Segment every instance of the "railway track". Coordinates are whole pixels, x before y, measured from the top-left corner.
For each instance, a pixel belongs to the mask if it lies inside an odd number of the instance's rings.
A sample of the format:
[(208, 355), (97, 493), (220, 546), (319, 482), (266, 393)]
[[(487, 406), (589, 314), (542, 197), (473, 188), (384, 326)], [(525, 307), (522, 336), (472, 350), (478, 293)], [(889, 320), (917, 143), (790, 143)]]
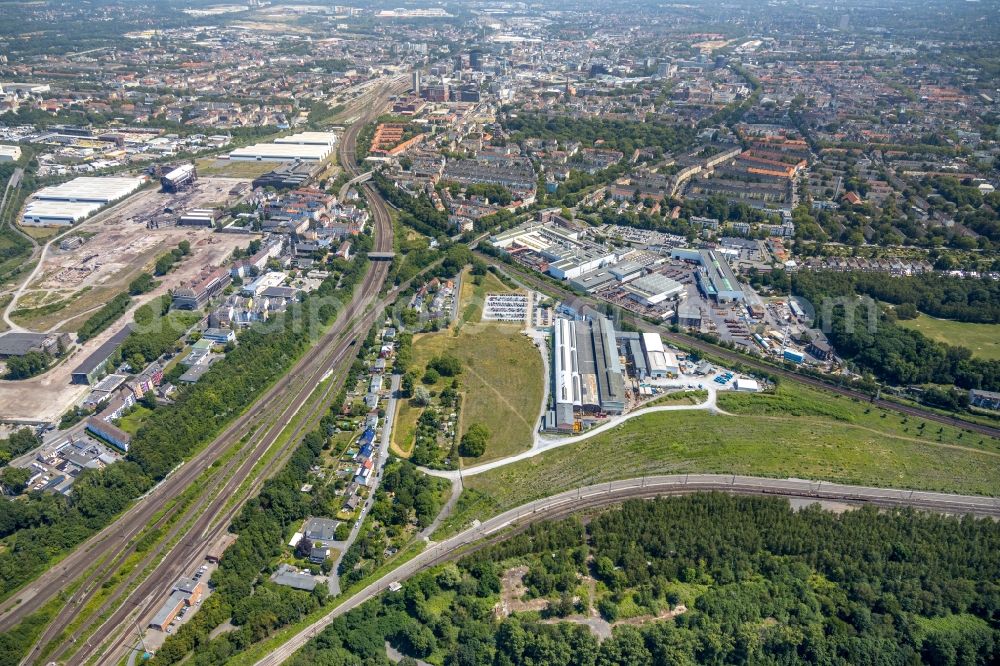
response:
[[(682, 333), (676, 333), (663, 326), (658, 326), (633, 316), (633, 323), (646, 330), (657, 332), (676, 345), (688, 347), (730, 361), (752, 367), (776, 376), (847, 397), (870, 403), (880, 408), (973, 432), (995, 438), (1000, 438), (1000, 428), (962, 419), (915, 406), (907, 405), (880, 398), (875, 398), (864, 392), (784, 369)], [(515, 273), (520, 281), (529, 283), (542, 292), (555, 293), (583, 301), (593, 306), (605, 303), (592, 298), (580, 296), (487, 255), (481, 254), (483, 259), (505, 271)]]
[(432, 546), (395, 570), (367, 586), (335, 608), (328, 614), (302, 630), (279, 648), (257, 662), (255, 666), (276, 666), (284, 662), (338, 617), (380, 594), (393, 583), (401, 582), (420, 572), (500, 541), (536, 522), (562, 518), (582, 511), (616, 504), (629, 499), (640, 499), (714, 491), (745, 495), (777, 496), (808, 501), (845, 503), (860, 506), (868, 505), (889, 509), (908, 507), (949, 514), (966, 514), (1000, 519), (1000, 501), (994, 498), (901, 490), (873, 488), (790, 479), (775, 479), (731, 475), (691, 474), (639, 478), (594, 485), (568, 491), (512, 509)]
[[(242, 438), (246, 440), (241, 454), (234, 456), (204, 484), (224, 483), (218, 492), (205, 491), (184, 514), (204, 513), (218, 519), (215, 509), (220, 496), (228, 502), (235, 480), (242, 480), (262, 453), (270, 446), (290, 419), (306, 402), (317, 384), (342, 362), (360, 325), (347, 326), (356, 320), (371, 324), (372, 315), (362, 316), (373, 303), (388, 273), (388, 264), (375, 264), (356, 291), (357, 297), (345, 311), (338, 314), (338, 323), (316, 345), (326, 353), (308, 354), (282, 377), (249, 409), (232, 423), (204, 449), (176, 470), (116, 521), (69, 554), (60, 565), (46, 573), (0, 607), (0, 630), (6, 630), (55, 597), (63, 589), (85, 573), (90, 574), (87, 581), (72, 596), (22, 663), (30, 663), (47, 643), (59, 637), (80, 610), (133, 552), (136, 537), (150, 524), (157, 528), (167, 525), (181, 507), (176, 503), (160, 516), (155, 516), (169, 502), (176, 499), (218, 459)], [(177, 538), (187, 521), (181, 519), (155, 549), (136, 567), (119, 592), (104, 602), (95, 618), (108, 610), (151, 562), (163, 552), (164, 545)], [(392, 249), (392, 224), (376, 224), (376, 248)], [(88, 621), (59, 644), (54, 656), (58, 657), (94, 623)], [(308, 425), (316, 419), (315, 414), (333, 395), (328, 389), (302, 424)], [(286, 445), (277, 455), (276, 462), (282, 462), (282, 456), (290, 455)], [(293, 442), (303, 433), (301, 425), (287, 441)], [(249, 489), (251, 494), (264, 482), (256, 479)], [(199, 520), (188, 533), (205, 526)], [(330, 347), (339, 337), (341, 345)], [(387, 221), (384, 210), (378, 217)], [(236, 513), (231, 509), (224, 518)]]
[[(204, 557), (206, 551), (226, 530), (246, 501), (255, 496), (266, 479), (281, 468), (294, 451), (303, 435), (318, 424), (343, 382), (343, 375), (327, 386), (269, 462), (268, 469), (257, 475), (242, 491), (238, 500), (232, 501), (233, 494), (251, 473), (257, 462), (277, 439), (291, 418), (278, 417), (261, 433), (253, 453), (245, 457), (241, 466), (187, 531), (188, 536), (180, 540), (158, 563), (155, 571), (133, 590), (96, 631), (103, 640), (85, 646), (73, 658), (81, 663), (96, 659), (101, 663), (115, 663), (131, 646), (129, 627), (153, 613), (172, 582)], [(366, 332), (377, 320), (386, 305), (394, 299), (398, 288), (376, 301), (389, 272), (389, 263), (374, 263), (357, 292), (362, 298), (353, 302), (351, 309), (338, 315), (338, 321), (346, 322), (347, 327), (335, 346), (320, 345), (327, 353), (319, 358), (313, 357), (303, 384), (308, 390), (287, 409), (293, 416), (311, 396), (311, 389), (353, 357), (353, 340)], [(378, 197), (369, 195), (369, 201), (375, 222), (375, 251), (392, 250), (392, 225), (387, 209)], [(362, 126), (376, 116), (379, 109), (376, 105), (349, 128), (341, 142), (341, 154), (345, 170), (357, 174), (359, 170), (354, 160), (357, 136)], [(68, 637), (53, 655), (56, 659), (69, 649), (75, 637)], [(111, 610), (109, 601), (102, 610)]]

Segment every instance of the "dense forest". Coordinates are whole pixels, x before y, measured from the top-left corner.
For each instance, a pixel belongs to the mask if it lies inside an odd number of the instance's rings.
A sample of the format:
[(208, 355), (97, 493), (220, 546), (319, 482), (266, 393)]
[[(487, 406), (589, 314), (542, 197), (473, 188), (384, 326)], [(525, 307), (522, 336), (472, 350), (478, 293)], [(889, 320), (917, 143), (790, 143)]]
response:
[(841, 294), (858, 293), (896, 305), (911, 304), (919, 311), (938, 318), (967, 322), (990, 323), (1000, 323), (1000, 282), (989, 278), (957, 278), (935, 273), (889, 278), (884, 274), (861, 272), (813, 272), (800, 274), (795, 279), (798, 284), (816, 283), (825, 284), (827, 292)]
[[(537, 525), (495, 546), (409, 579), (399, 593), (388, 593), (338, 618), (293, 659), (294, 666), (386, 664), (385, 640), (410, 658), (448, 665), (649, 666), (664, 664), (932, 664), (944, 666), (992, 664), (1000, 657), (997, 622), (1000, 615), (1000, 527), (995, 522), (901, 511), (879, 512), (868, 508), (837, 514), (814, 507), (793, 511), (784, 499), (702, 494), (680, 498), (627, 502), (584, 523), (577, 519)], [(544, 609), (507, 613), (496, 610), (510, 566), (528, 565), (523, 599), (545, 598)], [(612, 626), (612, 636), (599, 640), (588, 628), (603, 621)], [(599, 614), (585, 615), (588, 604)]]

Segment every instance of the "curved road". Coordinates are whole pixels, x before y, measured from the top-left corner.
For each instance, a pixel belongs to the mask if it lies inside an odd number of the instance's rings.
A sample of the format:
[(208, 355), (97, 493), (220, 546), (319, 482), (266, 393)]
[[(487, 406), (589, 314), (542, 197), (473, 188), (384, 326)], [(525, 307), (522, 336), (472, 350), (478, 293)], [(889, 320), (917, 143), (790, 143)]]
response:
[(560, 437), (545, 437), (536, 433), (534, 443), (530, 449), (508, 457), (458, 470), (437, 470), (421, 467), (421, 471), (429, 475), (453, 480), (476, 475), (536, 456), (553, 449), (583, 441), (614, 428), (631, 419), (659, 412), (705, 410), (721, 414), (717, 406), (717, 391), (713, 388), (707, 388), (708, 397), (704, 402), (693, 405), (668, 405), (640, 408), (621, 416), (612, 418), (599, 426), (579, 435)]
[(469, 545), (512, 526), (522, 526), (541, 520), (556, 518), (583, 509), (613, 504), (627, 499), (686, 494), (702, 491), (718, 491), (739, 494), (772, 495), (809, 500), (826, 501), (891, 508), (908, 507), (944, 513), (967, 514), (1000, 518), (1000, 500), (994, 498), (866, 487), (791, 479), (784, 480), (732, 475), (692, 475), (650, 477), (612, 482), (571, 490), (512, 509), (430, 547), (408, 562), (354, 594), (326, 615), (298, 633), (271, 654), (257, 662), (255, 666), (275, 666), (284, 662), (339, 616), (369, 600), (388, 588), (391, 583), (400, 582), (430, 567), (459, 557)]

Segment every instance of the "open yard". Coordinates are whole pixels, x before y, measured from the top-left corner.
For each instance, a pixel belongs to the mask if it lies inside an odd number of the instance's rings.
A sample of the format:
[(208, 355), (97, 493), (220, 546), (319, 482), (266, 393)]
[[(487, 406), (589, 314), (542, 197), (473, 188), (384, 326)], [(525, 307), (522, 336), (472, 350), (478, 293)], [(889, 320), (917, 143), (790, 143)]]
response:
[[(83, 222), (72, 235), (82, 236), (86, 241), (76, 249), (62, 250), (55, 244), (50, 247), (41, 268), (19, 300), (12, 316), (18, 324), (35, 331), (58, 330), (75, 331), (88, 315), (126, 288), (131, 280), (144, 270), (148, 270), (157, 257), (186, 239), (192, 245), (193, 254), (162, 280), (166, 288), (173, 288), (181, 282), (194, 280), (203, 267), (220, 265), (236, 247), (247, 244), (248, 239), (228, 234), (216, 234), (210, 229), (172, 226), (173, 217), (162, 212), (169, 206), (181, 212), (191, 207), (216, 205), (227, 202), (231, 187), (243, 181), (221, 178), (201, 178), (196, 186), (180, 194), (168, 194), (149, 188)], [(143, 221), (152, 217), (160, 218), (162, 226), (150, 230)]]
[(517, 290), (508, 287), (494, 274), (488, 271), (482, 276), (478, 276), (480, 284), (475, 284), (475, 277), (467, 269), (462, 277), (460, 294), (459, 317), (463, 323), (477, 323), (481, 321), (486, 293), (510, 293)]
[(195, 162), (199, 176), (217, 176), (234, 178), (251, 179), (256, 178), (280, 166), (281, 162), (232, 160), (211, 157), (199, 159)]
[[(456, 336), (451, 330), (415, 336), (413, 365), (422, 370), (430, 359), (444, 353), (452, 354), (462, 362), (462, 371), (459, 376), (461, 405), (459, 433), (464, 433), (472, 423), (483, 423), (491, 433), (486, 453), (474, 462), (482, 462), (508, 456), (527, 449), (531, 444), (543, 396), (543, 369), (541, 356), (530, 339), (521, 334), (517, 327), (488, 324), (465, 324)], [(404, 450), (409, 446), (419, 410), (403, 403), (400, 410), (398, 431), (402, 437), (411, 432), (410, 439), (397, 442)], [(451, 378), (443, 378), (430, 389), (440, 391)]]
[(929, 423), (921, 427), (921, 422), (844, 398), (819, 393), (798, 385), (784, 383), (776, 396), (743, 394), (720, 396), (719, 406), (735, 415), (715, 415), (705, 412), (656, 413), (636, 419), (586, 441), (560, 448), (521, 462), (465, 479), (467, 489), (449, 529), (559, 491), (604, 481), (657, 474), (724, 473), (816, 479), (856, 484), (992, 495), (1000, 495), (1000, 441)]
[(916, 319), (897, 321), (900, 325), (919, 331), (928, 337), (938, 341), (970, 349), (975, 357), (987, 360), (995, 360), (1000, 359), (1000, 325), (994, 324), (969, 323), (950, 320), (938, 319), (921, 313)]

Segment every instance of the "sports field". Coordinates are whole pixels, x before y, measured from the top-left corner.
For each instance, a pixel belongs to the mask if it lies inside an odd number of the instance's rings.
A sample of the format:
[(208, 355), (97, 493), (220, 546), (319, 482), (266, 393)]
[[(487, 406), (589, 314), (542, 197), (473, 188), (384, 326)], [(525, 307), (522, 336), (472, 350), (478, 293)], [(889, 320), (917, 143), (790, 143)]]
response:
[(991, 495), (1000, 495), (1000, 441), (875, 409), (867, 405), (787, 383), (774, 395), (721, 395), (718, 405), (733, 415), (715, 415), (703, 411), (655, 413), (631, 421), (591, 439), (554, 450), (528, 460), (464, 479), (467, 491), (459, 505), (459, 512), (446, 526), (450, 530), (523, 503), (568, 489), (604, 481), (649, 475), (703, 472), (817, 479), (855, 484)]
[(1000, 325), (960, 322), (951, 320), (937, 319), (921, 313), (916, 319), (908, 320), (899, 320), (897, 323), (903, 326), (920, 332), (932, 339), (952, 345), (965, 347), (971, 350), (974, 356), (986, 360), (995, 360), (1000, 359)]

